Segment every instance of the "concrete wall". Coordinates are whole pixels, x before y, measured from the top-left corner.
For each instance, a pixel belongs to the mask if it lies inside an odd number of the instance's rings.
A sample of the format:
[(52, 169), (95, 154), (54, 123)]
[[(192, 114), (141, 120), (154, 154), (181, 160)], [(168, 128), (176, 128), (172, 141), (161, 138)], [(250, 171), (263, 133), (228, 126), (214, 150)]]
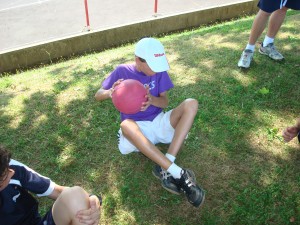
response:
[(79, 55), (95, 51), (99, 51), (133, 41), (145, 36), (150, 36), (169, 33), (172, 32), (200, 26), (217, 21), (227, 20), (233, 18), (246, 14), (252, 14), (257, 12), (257, 1), (249, 0), (243, 2), (231, 5), (226, 5), (215, 8), (211, 8), (180, 14), (173, 15), (165, 17), (159, 17), (146, 21), (141, 21), (137, 23), (129, 24), (119, 27), (114, 27), (104, 30), (93, 31), (91, 32), (53, 41), (48, 43), (43, 43), (38, 45), (34, 45), (24, 48), (17, 49), (0, 54), (0, 73), (7, 72), (14, 72), (17, 70), (24, 69), (43, 64), (51, 63), (62, 57), (66, 58), (73, 55)]

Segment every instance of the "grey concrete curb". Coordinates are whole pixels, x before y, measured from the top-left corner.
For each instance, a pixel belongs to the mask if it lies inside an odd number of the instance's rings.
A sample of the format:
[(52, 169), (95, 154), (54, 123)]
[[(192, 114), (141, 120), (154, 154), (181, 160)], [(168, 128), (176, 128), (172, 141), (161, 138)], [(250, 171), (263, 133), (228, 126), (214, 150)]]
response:
[(0, 53), (0, 73), (7, 72), (14, 72), (18, 70), (24, 69), (39, 65), (51, 63), (61, 58), (65, 58), (76, 55), (99, 51), (126, 43), (133, 41), (145, 36), (151, 36), (173, 32), (203, 25), (218, 21), (228, 20), (245, 14), (252, 14), (257, 12), (257, 0), (246, 0), (243, 2), (227, 5), (223, 5), (219, 7), (211, 8), (163, 17), (157, 17), (147, 21), (142, 21), (118, 27), (113, 27), (108, 29), (88, 32), (90, 33), (77, 35), (37, 45), (33, 45)]

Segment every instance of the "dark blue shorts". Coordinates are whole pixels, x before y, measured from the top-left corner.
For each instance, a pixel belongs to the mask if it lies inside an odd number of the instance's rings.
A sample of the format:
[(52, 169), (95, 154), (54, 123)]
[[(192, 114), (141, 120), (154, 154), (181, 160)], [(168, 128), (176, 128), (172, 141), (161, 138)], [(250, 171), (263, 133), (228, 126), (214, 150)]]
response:
[[(282, 3), (283, 4), (286, 0), (260, 0), (257, 6), (262, 10), (268, 13), (271, 13), (279, 9), (280, 9)], [(298, 0), (287, 0), (287, 1), (285, 5), (284, 6), (290, 9), (299, 10), (300, 10), (300, 1)]]
[(52, 207), (45, 215), (42, 219), (38, 224), (39, 225), (55, 225), (55, 223), (53, 219), (52, 211)]

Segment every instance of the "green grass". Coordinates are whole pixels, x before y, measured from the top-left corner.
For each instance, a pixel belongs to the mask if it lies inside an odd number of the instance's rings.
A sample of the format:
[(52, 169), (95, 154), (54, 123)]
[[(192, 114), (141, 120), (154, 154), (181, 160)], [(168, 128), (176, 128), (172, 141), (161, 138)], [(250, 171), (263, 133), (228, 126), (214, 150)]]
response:
[[(196, 98), (199, 102), (199, 110), (189, 136), (184, 145), (177, 160), (178, 165), (193, 169), (197, 177), (197, 181), (206, 191), (206, 201), (202, 209), (193, 208), (186, 200), (184, 196), (175, 196), (165, 191), (151, 173), (153, 163), (140, 154), (121, 155), (117, 148), (117, 132), (119, 128), (119, 115), (110, 101), (96, 102), (94, 96), (102, 81), (118, 64), (132, 62), (134, 45), (130, 44), (121, 47), (68, 60), (15, 74), (2, 74), (0, 81), (0, 142), (12, 151), (15, 158), (29, 165), (41, 173), (52, 178), (57, 183), (65, 185), (81, 185), (91, 192), (102, 194), (104, 199), (101, 224), (229, 224), (277, 224), (300, 224), (300, 149), (295, 140), (288, 144), (283, 143), (280, 134), (286, 126), (294, 123), (300, 112), (300, 46), (300, 13), (290, 12), (276, 40), (276, 46), (287, 59), (280, 64), (256, 52), (251, 70), (240, 70), (237, 66), (237, 62), (248, 38), (253, 16), (242, 18), (228, 22), (165, 36), (160, 38), (165, 47), (171, 67), (170, 74), (176, 87), (169, 92), (170, 103), (168, 108), (173, 108), (186, 98)], [(41, 211), (45, 213), (52, 201), (41, 199)], [(160, 145), (163, 152), (168, 146)]]

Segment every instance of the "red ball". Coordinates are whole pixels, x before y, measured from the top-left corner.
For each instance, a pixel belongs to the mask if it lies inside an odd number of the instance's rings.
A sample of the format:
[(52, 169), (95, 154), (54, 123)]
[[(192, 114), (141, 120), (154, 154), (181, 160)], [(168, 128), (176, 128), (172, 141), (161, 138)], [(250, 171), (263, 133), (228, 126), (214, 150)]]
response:
[(127, 79), (122, 81), (119, 85), (115, 86), (114, 90), (112, 94), (112, 101), (115, 107), (121, 112), (127, 114), (134, 114), (140, 111), (142, 106), (142, 103), (147, 101), (146, 95), (147, 93), (146, 89), (141, 82), (138, 81), (133, 79)]

